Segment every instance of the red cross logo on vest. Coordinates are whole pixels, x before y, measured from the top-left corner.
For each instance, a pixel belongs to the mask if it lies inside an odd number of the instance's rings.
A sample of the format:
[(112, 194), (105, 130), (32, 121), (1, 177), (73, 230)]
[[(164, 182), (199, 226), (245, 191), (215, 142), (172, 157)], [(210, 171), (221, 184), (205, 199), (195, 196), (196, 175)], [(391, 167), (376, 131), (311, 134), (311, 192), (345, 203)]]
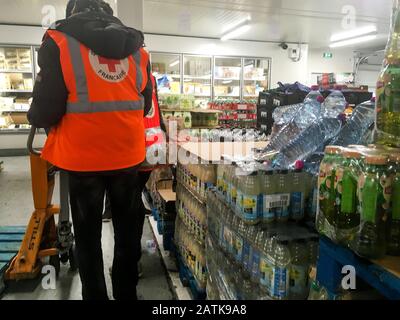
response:
[(124, 80), (128, 74), (129, 70), (129, 60), (128, 58), (120, 60), (114, 59), (110, 59), (96, 55), (93, 51), (89, 51), (89, 60), (92, 67), (97, 76), (108, 82), (112, 82), (116, 83)]
[(103, 65), (107, 65), (108, 67), (109, 72), (116, 73), (117, 71), (116, 67), (117, 65), (121, 65), (121, 62), (118, 60), (112, 59), (108, 59), (99, 56), (98, 59), (100, 64)]

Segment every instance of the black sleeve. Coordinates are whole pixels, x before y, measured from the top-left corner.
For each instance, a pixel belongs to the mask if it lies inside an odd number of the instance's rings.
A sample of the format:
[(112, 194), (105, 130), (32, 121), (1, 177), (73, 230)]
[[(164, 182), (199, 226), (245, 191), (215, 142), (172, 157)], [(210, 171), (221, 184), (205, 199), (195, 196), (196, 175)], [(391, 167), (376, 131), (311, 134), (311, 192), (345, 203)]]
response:
[(147, 66), (147, 76), (148, 80), (145, 88), (142, 94), (144, 97), (145, 102), (144, 111), (144, 116), (145, 116), (150, 112), (152, 105), (152, 97), (153, 87), (151, 79), (151, 72), (150, 61)]
[(159, 110), (159, 116), (160, 126), (161, 130), (165, 133), (167, 132), (165, 124), (162, 117), (162, 113), (159, 102), (158, 95), (157, 81), (155, 81), (155, 85), (156, 99), (158, 103), (157, 103)]
[(36, 79), (33, 91), (33, 100), (28, 115), (28, 119), (31, 124), (39, 128), (49, 128), (55, 125), (59, 122), (66, 112), (66, 107), (68, 96), (68, 92), (64, 80), (60, 60), (60, 54), (59, 49), (54, 40), (49, 37), (46, 37), (38, 53), (38, 62), (40, 69), (40, 71)]

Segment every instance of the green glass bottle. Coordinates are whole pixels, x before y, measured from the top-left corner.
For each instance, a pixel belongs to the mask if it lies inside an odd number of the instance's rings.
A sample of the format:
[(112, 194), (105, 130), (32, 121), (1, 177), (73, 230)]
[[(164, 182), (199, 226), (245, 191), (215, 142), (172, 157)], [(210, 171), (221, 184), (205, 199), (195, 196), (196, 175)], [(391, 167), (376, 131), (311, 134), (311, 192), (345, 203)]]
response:
[(386, 253), (386, 237), (387, 225), (389, 217), (389, 213), (391, 192), (391, 180), (387, 172), (388, 156), (367, 155), (365, 159), (365, 172), (359, 177), (358, 190), (361, 213), (361, 220), (359, 229), (355, 238), (354, 251), (365, 258), (377, 259), (383, 257)]
[(378, 143), (396, 147), (400, 147), (400, 40), (400, 14), (399, 1), (395, 0), (391, 20), (391, 30), (388, 43), (386, 47), (385, 57), (380, 75), (377, 83), (376, 100), (376, 137)]
[(391, 169), (392, 181), (392, 192), (391, 219), (388, 236), (388, 255), (400, 256), (400, 154), (394, 154), (389, 158), (392, 163)]
[(350, 149), (343, 152), (343, 158), (341, 167), (338, 169), (337, 198), (337, 204), (339, 211), (336, 216), (335, 222), (336, 234), (336, 240), (343, 245), (349, 245), (350, 241), (354, 238), (355, 234), (360, 223), (360, 216), (358, 210), (358, 203), (357, 192), (358, 178), (361, 172), (361, 168), (362, 154), (355, 150)]

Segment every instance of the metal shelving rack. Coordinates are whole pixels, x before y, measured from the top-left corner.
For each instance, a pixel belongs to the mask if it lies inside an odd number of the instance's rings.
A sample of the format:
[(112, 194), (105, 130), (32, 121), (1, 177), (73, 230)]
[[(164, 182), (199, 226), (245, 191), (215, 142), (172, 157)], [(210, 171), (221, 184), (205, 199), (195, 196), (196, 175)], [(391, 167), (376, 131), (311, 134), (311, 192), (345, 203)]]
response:
[[(1, 69), (0, 74), (12, 74), (31, 75), (32, 83), (32, 87), (34, 83), (37, 75), (36, 65), (37, 63), (37, 58), (35, 52), (38, 48), (34, 46), (24, 45), (1, 45), (0, 43), (0, 48), (8, 49), (9, 48), (17, 50), (18, 49), (24, 49), (30, 52), (30, 69), (23, 69), (19, 68), (13, 69)], [(26, 98), (33, 92), (33, 87), (32, 90), (14, 89), (0, 89), (0, 95), (5, 95), (14, 94)], [(23, 114), (28, 112), (27, 110), (13, 109), (6, 109), (2, 108), (4, 109), (0, 109), (0, 114)], [(26, 129), (15, 128), (15, 129), (9, 128), (11, 129), (4, 129), (0, 130), (0, 134), (25, 133)], [(28, 123), (24, 124), (28, 126)]]

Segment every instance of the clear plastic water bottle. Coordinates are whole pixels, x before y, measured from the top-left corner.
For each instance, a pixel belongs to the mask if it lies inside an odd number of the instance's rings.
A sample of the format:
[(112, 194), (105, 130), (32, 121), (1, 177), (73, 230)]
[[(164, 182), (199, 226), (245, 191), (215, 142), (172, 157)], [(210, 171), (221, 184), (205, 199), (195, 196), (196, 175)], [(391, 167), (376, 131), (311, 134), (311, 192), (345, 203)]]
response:
[(288, 240), (284, 240), (278, 239), (276, 245), (273, 256), (273, 266), (271, 286), (270, 293), (271, 298), (277, 300), (284, 300), (288, 299), (289, 295), (289, 274), (291, 259), (290, 252), (288, 246), (289, 243)]
[(304, 103), (290, 105), (286, 106), (282, 106), (274, 110), (273, 115), (274, 122), (275, 124), (280, 126), (286, 124), (291, 121), (301, 108), (303, 108)]
[(276, 243), (276, 233), (270, 232), (266, 234), (266, 238), (263, 245), (262, 252), (260, 260), (260, 284), (262, 291), (268, 294), (270, 294), (273, 271), (273, 258), (272, 256), (274, 252)]
[(311, 125), (294, 139), (287, 144), (281, 151), (274, 161), (274, 166), (281, 168), (287, 168), (293, 166), (297, 160), (303, 160), (313, 153), (321, 146), (339, 132), (341, 128), (341, 120), (330, 118), (325, 118), (318, 122), (315, 122)]
[(344, 112), (348, 104), (344, 96), (340, 91), (336, 90), (334, 90), (325, 100), (322, 106), (322, 111), (323, 117), (328, 118), (337, 118), (340, 114)]
[(272, 137), (270, 142), (264, 151), (279, 151), (285, 147), (289, 143), (294, 140), (297, 136), (309, 126), (320, 118), (321, 114), (321, 103), (318, 101), (309, 100), (309, 101), (303, 104), (291, 121), (284, 125), (282, 129), (278, 133)]
[(309, 300), (328, 300), (329, 298), (327, 290), (323, 287), (319, 285), (315, 280), (311, 285), (310, 293), (308, 299)]
[[(305, 207), (306, 185), (306, 178), (302, 169), (299, 165), (294, 171), (289, 173), (289, 180), (292, 180), (292, 184), (290, 186), (291, 193), (290, 206), (290, 218), (296, 221), (300, 221), (304, 219), (305, 213)], [(297, 162), (300, 163), (302, 162)]]
[(340, 131), (337, 137), (333, 140), (332, 144), (340, 146), (347, 146), (353, 144), (359, 144), (375, 120), (375, 99), (373, 98), (372, 100), (363, 103), (356, 107), (351, 117), (343, 127)]
[(304, 102), (313, 101), (317, 101), (321, 99), (322, 98), (323, 100), (323, 95), (322, 97), (321, 93), (319, 89), (319, 86), (312, 86), (311, 89), (310, 93), (307, 95), (304, 101)]
[[(274, 175), (274, 171), (264, 171), (259, 173), (260, 184), (261, 192), (262, 197), (261, 202), (262, 203), (261, 208), (260, 217), (264, 226), (268, 225), (274, 222), (276, 218), (275, 212), (274, 208), (270, 206), (270, 202), (268, 202), (269, 197), (278, 193), (277, 190), (277, 175)], [(262, 213), (262, 218), (261, 216)]]
[(319, 238), (318, 236), (314, 236), (310, 238), (307, 244), (308, 248), (309, 256), (309, 260), (310, 268), (316, 267), (317, 261), (318, 261), (319, 251)]
[(278, 182), (277, 189), (279, 193), (275, 199), (275, 203), (269, 206), (276, 209), (276, 221), (283, 223), (288, 221), (289, 217), (290, 193), (290, 189), (291, 181), (288, 170), (281, 170), (277, 176), (278, 177), (277, 182)]
[(251, 253), (251, 266), (252, 264), (251, 280), (255, 283), (259, 284), (260, 274), (260, 260), (264, 242), (265, 241), (266, 233), (263, 229), (258, 229), (258, 231), (256, 235), (255, 240), (252, 246)]
[(257, 233), (257, 228), (252, 225), (248, 225), (250, 226), (246, 226), (247, 231), (246, 233), (246, 237), (244, 238), (243, 251), (243, 261), (242, 263), (245, 271), (246, 270), (250, 276), (252, 271), (252, 267), (251, 258), (252, 258), (251, 254), (252, 248), (254, 245)]
[(308, 258), (309, 254), (306, 245), (306, 241), (303, 239), (297, 239), (291, 242), (290, 249), (291, 256), (290, 277), (290, 292), (289, 297), (293, 300), (306, 300), (308, 293), (308, 286), (307, 284), (308, 280), (309, 262)]
[(241, 214), (246, 223), (256, 225), (259, 221), (259, 215), (260, 207), (259, 203), (260, 187), (257, 172), (253, 172), (247, 175), (239, 175), (237, 179), (237, 197), (240, 204)]

